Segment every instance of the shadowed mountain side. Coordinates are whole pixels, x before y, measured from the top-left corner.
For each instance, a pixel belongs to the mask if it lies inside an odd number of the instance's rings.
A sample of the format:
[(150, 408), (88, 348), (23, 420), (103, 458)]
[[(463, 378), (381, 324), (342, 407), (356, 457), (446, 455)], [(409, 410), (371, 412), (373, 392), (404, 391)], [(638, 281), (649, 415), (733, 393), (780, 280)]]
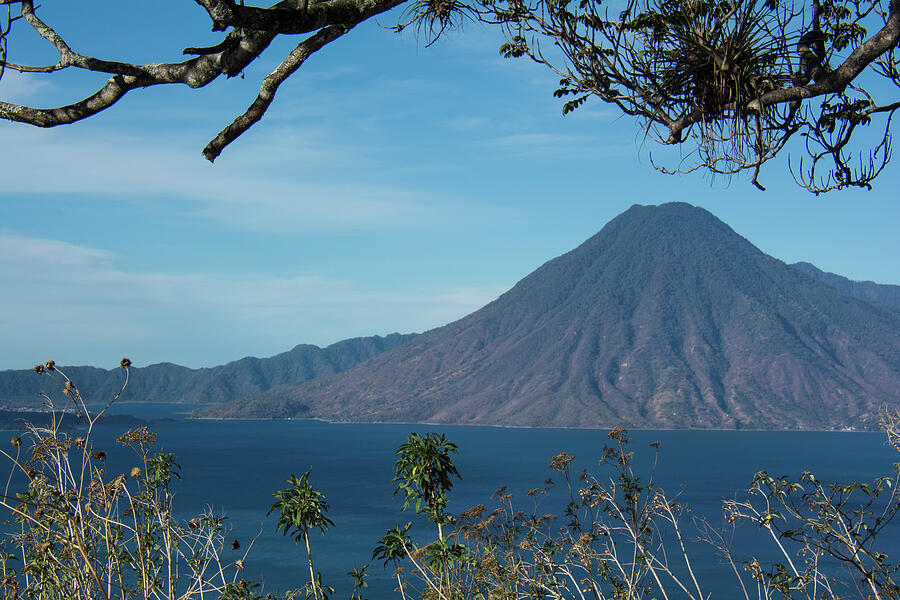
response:
[(659, 206), (634, 206), (574, 250), (543, 265), (495, 301), (463, 319), (420, 335), (414, 340), (339, 375), (298, 386), (285, 386), (200, 413), (204, 416), (255, 417), (315, 417), (339, 421), (467, 423), (516, 426), (635, 427), (805, 428), (872, 427), (882, 406), (900, 406), (900, 311), (869, 304), (845, 295), (763, 253), (708, 212), (682, 203)]
[[(287, 352), (268, 358), (248, 357), (212, 368), (192, 369), (168, 363), (161, 363), (139, 368), (132, 368), (128, 389), (122, 401), (146, 401), (200, 403), (212, 403), (228, 401), (284, 384), (301, 382), (341, 372), (382, 352), (393, 348), (414, 338), (415, 334), (395, 334), (342, 340), (323, 349), (312, 345), (299, 345)], [(125, 374), (119, 369), (107, 370), (91, 367), (59, 367), (89, 395), (88, 402), (99, 402), (111, 399), (120, 388)], [(55, 391), (49, 378), (39, 377), (31, 370), (0, 371), (0, 402), (33, 402), (40, 391)]]
[(871, 281), (855, 281), (833, 273), (825, 272), (808, 262), (801, 262), (790, 265), (794, 268), (824, 282), (830, 286), (844, 293), (859, 299), (900, 309), (900, 286), (875, 283)]

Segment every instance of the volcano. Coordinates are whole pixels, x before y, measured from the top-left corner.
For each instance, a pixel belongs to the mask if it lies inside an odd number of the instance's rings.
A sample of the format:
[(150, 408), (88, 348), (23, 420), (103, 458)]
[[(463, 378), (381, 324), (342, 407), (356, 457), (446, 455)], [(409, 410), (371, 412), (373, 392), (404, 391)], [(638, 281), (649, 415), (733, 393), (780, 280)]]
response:
[(829, 429), (874, 427), (882, 410), (900, 408), (900, 310), (856, 299), (764, 253), (705, 210), (681, 203), (631, 207), (577, 248), (544, 264), (490, 304), (458, 321), (424, 333), (335, 376), (298, 385), (284, 386), (204, 410), (207, 417), (317, 418), (351, 422), (405, 422), (517, 426), (580, 427)]

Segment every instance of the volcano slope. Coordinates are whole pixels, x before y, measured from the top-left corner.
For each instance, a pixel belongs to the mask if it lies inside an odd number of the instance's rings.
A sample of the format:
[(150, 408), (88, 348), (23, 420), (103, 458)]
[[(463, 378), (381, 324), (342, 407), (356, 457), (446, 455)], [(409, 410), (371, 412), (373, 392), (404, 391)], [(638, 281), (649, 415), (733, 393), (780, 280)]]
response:
[(544, 264), (492, 303), (462, 319), (420, 335), (339, 375), (297, 386), (285, 386), (206, 410), (206, 416), (230, 417), (311, 418), (358, 422), (416, 422), (518, 426), (688, 428), (872, 428), (882, 410), (900, 407), (900, 311), (850, 297), (764, 253), (705, 210), (684, 203), (658, 206), (633, 206), (577, 248)]

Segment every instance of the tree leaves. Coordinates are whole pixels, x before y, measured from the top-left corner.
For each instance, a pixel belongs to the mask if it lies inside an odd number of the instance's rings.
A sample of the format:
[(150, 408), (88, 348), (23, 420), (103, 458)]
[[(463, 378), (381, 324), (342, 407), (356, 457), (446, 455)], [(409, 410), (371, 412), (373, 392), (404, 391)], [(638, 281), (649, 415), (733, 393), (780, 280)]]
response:
[(444, 512), (448, 501), (447, 493), (453, 486), (451, 476), (462, 479), (452, 461), (451, 454), (458, 454), (457, 446), (447, 440), (443, 434), (428, 433), (424, 436), (412, 432), (395, 453), (397, 459), (394, 464), (395, 475), (391, 482), (398, 484), (393, 492), (395, 496), (402, 492), (404, 497), (403, 511), (415, 502), (416, 514), (426, 513), (428, 519), (440, 525), (449, 521)]
[(295, 539), (298, 543), (306, 538), (310, 529), (319, 529), (323, 534), (328, 527), (333, 525), (332, 521), (325, 516), (329, 506), (325, 499), (324, 494), (314, 489), (309, 480), (311, 469), (309, 469), (298, 478), (293, 473), (287, 481), (289, 487), (272, 494), (277, 500), (268, 511), (267, 515), (277, 510), (279, 514), (279, 520), (276, 526), (276, 532), (283, 529), (283, 534), (287, 535), (292, 530), (296, 531)]

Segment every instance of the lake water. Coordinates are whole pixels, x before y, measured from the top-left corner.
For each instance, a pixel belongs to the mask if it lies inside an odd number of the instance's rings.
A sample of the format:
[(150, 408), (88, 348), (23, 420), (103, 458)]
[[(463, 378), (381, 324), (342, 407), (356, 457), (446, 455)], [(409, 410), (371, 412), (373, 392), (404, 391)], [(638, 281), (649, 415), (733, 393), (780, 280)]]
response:
[[(489, 503), (489, 495), (503, 484), (525, 500), (524, 491), (541, 485), (550, 474), (546, 467), (551, 457), (563, 451), (576, 456), (575, 472), (595, 466), (607, 438), (604, 430), (518, 429), (459, 426), (333, 424), (315, 421), (196, 421), (177, 418), (152, 424), (163, 450), (176, 453), (183, 477), (177, 486), (176, 510), (184, 518), (194, 516), (208, 506), (227, 514), (234, 531), (229, 535), (245, 545), (261, 531), (246, 562), (245, 577), (264, 581), (267, 592), (302, 586), (306, 569), (304, 551), (289, 538), (275, 533), (276, 515), (266, 516), (274, 491), (285, 487), (284, 480), (292, 473), (300, 474), (310, 467), (313, 486), (325, 493), (335, 525), (325, 536), (312, 535), (314, 557), (327, 583), (337, 588), (336, 598), (348, 597), (350, 586), (346, 571), (369, 562), (373, 548), (387, 529), (417, 517), (411, 513), (400, 513), (400, 499), (392, 497), (392, 454), (410, 432), (440, 432), (459, 446), (460, 453), (455, 462), (462, 476), (451, 491), (451, 510), (457, 513), (477, 503)], [(795, 477), (807, 469), (824, 481), (868, 480), (892, 472), (892, 463), (899, 459), (880, 433), (672, 431), (632, 431), (632, 447), (643, 461), (652, 457), (651, 442), (662, 442), (656, 481), (670, 493), (683, 489), (682, 498), (696, 514), (721, 519), (721, 499), (739, 495), (759, 469)], [(713, 598), (732, 598), (736, 589), (732, 575), (709, 554), (699, 551), (698, 570)], [(110, 468), (127, 471), (134, 462), (129, 450), (115, 448), (113, 441), (122, 430), (103, 426), (97, 441), (110, 446)], [(396, 598), (390, 573), (374, 562), (369, 568), (369, 599)], [(158, 407), (122, 404), (118, 410), (145, 417), (160, 416)], [(900, 550), (900, 538), (895, 527), (886, 543)]]

